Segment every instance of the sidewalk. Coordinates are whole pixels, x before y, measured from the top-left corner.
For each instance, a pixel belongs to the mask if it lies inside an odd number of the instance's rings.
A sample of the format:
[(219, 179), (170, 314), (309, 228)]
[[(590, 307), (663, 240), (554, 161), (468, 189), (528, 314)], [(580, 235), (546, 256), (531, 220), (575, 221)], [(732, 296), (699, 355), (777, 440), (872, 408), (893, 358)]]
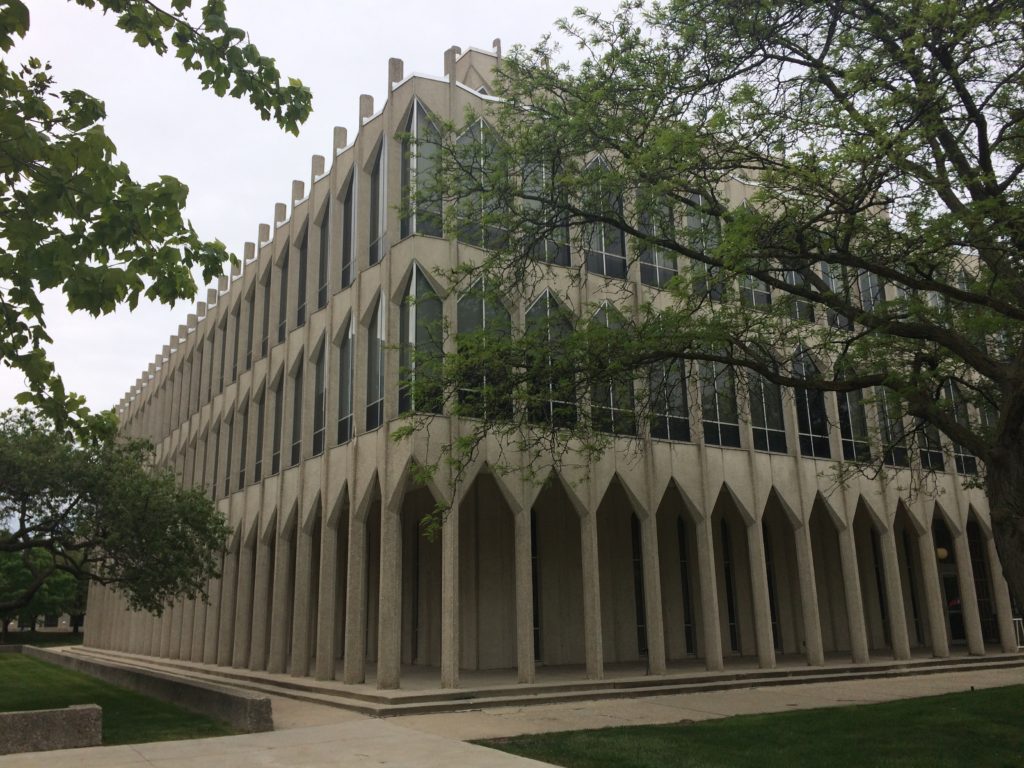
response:
[(464, 740), (503, 737), (528, 733), (713, 719), (733, 715), (869, 703), (1024, 683), (1024, 667), (927, 675), (656, 696), (642, 698), (569, 703), (375, 719), (332, 708), (274, 697), (276, 732), (206, 739), (16, 755), (0, 758), (0, 768), (50, 768), (56, 761), (82, 768), (140, 768), (147, 765), (162, 768), (206, 768), (310, 766), (362, 767), (367, 765), (436, 768), (452, 766), (478, 766), (482, 768), (524, 768), (543, 764), (470, 744)]

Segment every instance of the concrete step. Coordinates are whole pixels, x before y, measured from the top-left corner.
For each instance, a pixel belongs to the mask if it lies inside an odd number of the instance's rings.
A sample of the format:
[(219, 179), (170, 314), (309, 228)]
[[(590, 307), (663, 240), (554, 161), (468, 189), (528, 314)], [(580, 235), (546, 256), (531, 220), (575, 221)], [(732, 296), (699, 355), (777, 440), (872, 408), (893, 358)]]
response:
[(892, 677), (1024, 666), (1024, 654), (876, 662), (863, 665), (837, 665), (821, 667), (792, 667), (770, 670), (757, 669), (718, 673), (705, 672), (564, 682), (547, 682), (528, 685), (509, 685), (472, 688), (374, 692), (330, 682), (240, 670), (89, 648), (74, 648), (66, 652), (208, 682), (340, 708), (378, 717), (447, 712), (481, 708), (570, 702), (588, 699), (609, 699), (760, 687)]

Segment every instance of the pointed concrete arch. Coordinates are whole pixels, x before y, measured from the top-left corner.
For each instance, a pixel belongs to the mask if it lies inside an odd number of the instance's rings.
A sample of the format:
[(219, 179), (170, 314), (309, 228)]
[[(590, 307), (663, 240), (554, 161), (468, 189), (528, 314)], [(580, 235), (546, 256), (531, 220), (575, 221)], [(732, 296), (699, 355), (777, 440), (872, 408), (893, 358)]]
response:
[(336, 494), (334, 495), (333, 500), (328, 497), (327, 501), (324, 505), (324, 517), (323, 522), (325, 526), (337, 529), (339, 523), (343, 512), (347, 512), (351, 508), (351, 504), (348, 481), (346, 478), (342, 483)]
[(454, 503), (463, 503), (470, 488), (479, 477), (485, 475), (492, 479), (500, 493), (502, 498), (514, 515), (518, 514), (523, 510), (522, 502), (510, 488), (501, 472), (496, 472), (488, 460), (482, 459), (473, 464), (471, 471), (467, 471), (466, 476), (471, 479), (462, 483), (458, 489), (458, 496)]
[(721, 505), (726, 504), (730, 505), (739, 515), (746, 526), (751, 525), (756, 522), (757, 518), (754, 513), (740, 498), (727, 481), (722, 483), (718, 493), (712, 506), (712, 514), (722, 509)]
[(365, 522), (371, 506), (374, 501), (383, 500), (383, 495), (379, 475), (379, 470), (375, 468), (364, 486), (361, 494), (356, 498), (353, 507), (353, 517), (360, 522)]
[(933, 505), (933, 510), (932, 521), (937, 517), (942, 519), (949, 528), (954, 538), (962, 534), (964, 530), (964, 523), (956, 516), (952, 514), (940, 500), (936, 499)]

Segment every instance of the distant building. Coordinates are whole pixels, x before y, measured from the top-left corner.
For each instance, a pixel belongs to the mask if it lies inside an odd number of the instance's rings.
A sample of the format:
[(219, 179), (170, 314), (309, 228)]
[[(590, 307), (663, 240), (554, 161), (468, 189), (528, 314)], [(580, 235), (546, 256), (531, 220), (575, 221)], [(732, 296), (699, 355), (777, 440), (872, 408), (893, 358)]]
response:
[[(624, 459), (611, 450), (584, 478), (560, 469), (542, 486), (488, 468), (511, 460), (489, 441), (452, 501), (446, 488), (415, 486), (410, 467), (436, 458), (439, 445), (461, 434), (465, 423), (439, 415), (428, 434), (397, 442), (390, 438), (402, 412), (415, 407), (400, 379), (402, 349), (425, 346), (424, 318), (445, 316), (452, 327), (476, 327), (492, 318), (520, 327), (562, 305), (572, 313), (632, 294), (648, 301), (677, 267), (655, 253), (627, 260), (624, 237), (602, 237), (586, 255), (552, 242), (550, 280), (523, 306), (483, 307), (480, 299), (446, 294), (434, 271), (481, 255), (477, 246), (440, 237), (434, 210), (403, 211), (401, 196), (429, 160), (402, 149), (402, 136), (426, 132), (435, 118), (459, 122), (467, 107), (485, 103), (497, 51), (447, 51), (444, 77), (404, 76), (401, 61), (391, 60), (387, 101), (379, 111), (362, 96), (359, 128), (351, 145), (337, 128), (330, 162), (314, 157), (310, 183), (292, 182), (291, 209), (278, 204), (272, 228), (261, 224), (258, 245), (247, 244), (244, 263), (197, 307), (118, 407), (127, 434), (150, 437), (186, 484), (207, 487), (234, 528), (210, 602), (177, 602), (160, 619), (130, 611), (116, 594), (95, 586), (90, 590), (88, 646), (354, 683), (370, 678), (381, 688), (399, 687), (403, 665), (437, 667), (440, 685), (456, 686), (461, 670), (508, 670), (510, 681), (530, 682), (547, 667), (579, 664), (581, 677), (601, 678), (606, 664), (640, 662), (654, 675), (690, 658), (716, 670), (742, 656), (772, 668), (780, 655), (804, 656), (814, 666), (833, 654), (865, 663), (871, 657), (907, 658), (917, 649), (942, 657), (958, 646), (982, 655), (988, 645), (1015, 650), (1009, 595), (997, 561), (984, 493), (964, 489), (958, 473), (972, 469), (937, 445), (891, 457), (894, 474), (918, 472), (922, 461), (937, 466), (939, 495), (902, 499), (892, 485), (857, 477), (841, 491), (827, 474), (831, 461), (864, 450), (862, 423), (880, 415), (860, 401), (808, 394), (783, 398), (768, 385), (741, 392), (727, 371), (665, 370), (668, 391), (654, 424), (643, 429), (643, 450)], [(438, 500), (455, 502), (439, 539), (420, 536), (417, 522)], [(601, 406), (610, 431), (630, 415), (610, 398)], [(560, 264), (587, 265), (587, 279), (575, 283)], [(545, 419), (558, 419), (561, 406), (555, 392)], [(731, 181), (730, 198), (742, 199), (748, 191)]]

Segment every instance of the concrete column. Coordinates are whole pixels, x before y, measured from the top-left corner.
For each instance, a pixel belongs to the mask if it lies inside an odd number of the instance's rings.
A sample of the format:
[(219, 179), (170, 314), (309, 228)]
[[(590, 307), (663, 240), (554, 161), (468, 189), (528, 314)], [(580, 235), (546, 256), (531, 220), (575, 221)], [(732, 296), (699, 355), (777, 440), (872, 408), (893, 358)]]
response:
[(441, 684), (443, 688), (455, 688), (459, 686), (460, 638), (459, 563), (459, 505), (455, 502), (446, 513), (442, 526), (441, 556), (442, 560), (441, 587)]
[(759, 665), (762, 669), (773, 669), (776, 665), (765, 554), (762, 521), (758, 518), (746, 527), (749, 563), (751, 579), (752, 607), (754, 616), (755, 634)]
[(253, 627), (254, 585), (252, 577), (252, 569), (255, 553), (253, 543), (243, 541), (239, 551), (237, 571), (237, 588), (235, 592), (233, 623), (234, 628), (233, 647), (231, 665), (236, 668), (247, 668), (249, 663)]
[(312, 531), (307, 531), (299, 527), (296, 532), (297, 539), (296, 550), (294, 597), (294, 605), (291, 632), (291, 650), (290, 675), (299, 677), (308, 675), (310, 664), (310, 639), (309, 635), (310, 615), (312, 608), (312, 554), (314, 546), (320, 547), (320, 541), (313, 542)]
[(159, 656), (162, 631), (162, 618), (150, 614), (149, 639), (149, 647), (148, 654), (152, 656)]
[(987, 556), (999, 631), (1002, 649), (1004, 653), (1015, 653), (1017, 649), (1017, 641), (1013, 624), (1012, 605), (1007, 585), (994, 539), (990, 536), (986, 541)]
[(219, 666), (231, 666), (232, 662), (236, 624), (236, 607), (238, 592), (238, 565), (239, 555), (232, 550), (225, 554), (223, 573), (220, 583), (219, 617), (217, 631), (214, 637), (215, 649), (215, 658), (211, 661)]
[[(248, 666), (249, 670), (262, 670), (266, 668), (267, 660), (267, 627), (271, 619), (268, 609), (270, 585), (270, 574), (275, 565), (271, 557), (270, 544), (261, 536), (257, 542), (255, 555), (256, 559), (255, 578), (253, 588), (250, 648)], [(268, 536), (275, 536), (276, 532), (270, 532)], [(277, 574), (275, 569), (274, 573), (275, 579)]]
[(208, 615), (212, 608), (209, 602), (209, 581), (207, 588), (208, 595), (205, 601), (202, 596), (197, 596), (195, 603), (191, 648), (189, 656), (189, 660), (202, 663), (204, 651), (205, 631)]
[(891, 645), (895, 660), (905, 660), (911, 658), (909, 639), (900, 573), (894, 527), (890, 525), (884, 530), (879, 532), (888, 614)]
[(597, 527), (596, 511), (588, 510), (580, 519), (584, 623), (584, 636), (587, 675), (588, 679), (603, 680), (603, 645)]
[(515, 566), (515, 578), (517, 669), (517, 682), (522, 683), (533, 683), (535, 679), (535, 659), (534, 636), (532, 547), (531, 515), (529, 510), (524, 510), (515, 515), (515, 546), (514, 550)]
[[(366, 548), (367, 526), (366, 521), (358, 519), (353, 515), (349, 527), (346, 590), (346, 612), (343, 669), (343, 682), (347, 684), (357, 684), (365, 681), (366, 654), (367, 591), (367, 557)], [(329, 630), (333, 636), (333, 626)]]
[(648, 669), (650, 674), (661, 675), (667, 672), (666, 660), (664, 622), (662, 599), (658, 540), (656, 516), (652, 513), (640, 520), (645, 606), (645, 620), (647, 625)]
[(209, 589), (209, 603), (206, 614), (206, 621), (202, 641), (202, 655), (200, 661), (206, 664), (216, 664), (218, 660), (218, 638), (220, 627), (222, 580), (226, 575), (227, 558), (225, 557), (222, 566), (222, 578), (211, 579)]
[(176, 658), (182, 660), (186, 660), (191, 658), (193, 628), (196, 608), (195, 601), (190, 599), (186, 599), (181, 602), (180, 623), (180, 636), (178, 653)]
[(267, 671), (273, 673), (284, 673), (288, 667), (289, 642), (292, 636), (293, 612), (296, 599), (295, 586), (293, 579), (294, 567), (292, 543), (296, 534), (293, 530), (290, 536), (279, 535), (275, 549), (274, 580), (272, 599), (272, 613), (270, 631), (270, 646), (268, 650)]
[(713, 526), (710, 515), (696, 521), (698, 565), (701, 609), (701, 616), (703, 627), (705, 660), (706, 668), (710, 671), (719, 671), (724, 668), (715, 566), (713, 538)]
[(336, 592), (338, 565), (338, 531), (336, 526), (324, 524), (322, 528), (321, 541), (317, 627), (317, 638), (315, 668), (315, 675), (317, 680), (333, 680), (335, 675), (335, 658), (337, 650), (335, 646), (335, 630), (337, 597)]
[(824, 663), (824, 656), (812, 549), (810, 537), (810, 526), (805, 523), (794, 530), (796, 562), (800, 592), (806, 658), (809, 665), (821, 667)]
[(179, 658), (181, 643), (181, 627), (183, 616), (183, 607), (181, 601), (177, 600), (173, 605), (170, 613), (168, 630), (169, 636), (169, 642), (166, 657), (171, 659), (175, 659)]
[(382, 689), (398, 689), (400, 682), (402, 607), (402, 558), (401, 507), (389, 509), (382, 506), (381, 512), (379, 614), (377, 673), (377, 688)]
[(923, 587), (925, 595), (925, 604), (933, 650), (933, 655), (940, 658), (949, 656), (949, 648), (946, 624), (945, 608), (938, 573), (934, 540), (930, 525), (918, 538), (919, 553), (921, 562)]
[(954, 532), (953, 539), (958, 577), (960, 583), (961, 603), (969, 653), (973, 655), (985, 655), (985, 647), (982, 631), (973, 570), (966, 532)]
[(851, 523), (838, 532), (840, 549), (840, 555), (848, 619), (852, 659), (854, 663), (866, 663), (869, 659), (869, 654), (866, 628), (853, 527)]

